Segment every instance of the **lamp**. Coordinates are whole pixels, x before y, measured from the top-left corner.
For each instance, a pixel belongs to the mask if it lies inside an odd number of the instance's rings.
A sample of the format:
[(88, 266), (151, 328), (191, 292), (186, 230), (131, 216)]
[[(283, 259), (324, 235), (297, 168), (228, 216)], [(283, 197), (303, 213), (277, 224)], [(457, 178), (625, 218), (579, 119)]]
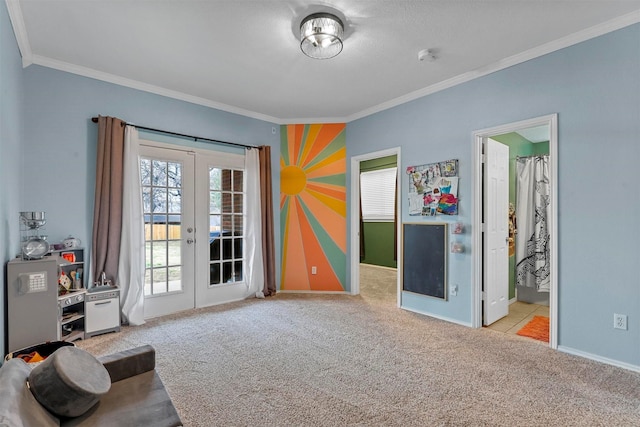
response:
[(308, 56), (315, 59), (327, 59), (337, 56), (342, 50), (343, 46), (342, 39), (344, 30), (342, 21), (334, 15), (327, 13), (315, 13), (302, 20), (300, 27), (300, 32), (301, 42), (300, 46), (303, 53)]

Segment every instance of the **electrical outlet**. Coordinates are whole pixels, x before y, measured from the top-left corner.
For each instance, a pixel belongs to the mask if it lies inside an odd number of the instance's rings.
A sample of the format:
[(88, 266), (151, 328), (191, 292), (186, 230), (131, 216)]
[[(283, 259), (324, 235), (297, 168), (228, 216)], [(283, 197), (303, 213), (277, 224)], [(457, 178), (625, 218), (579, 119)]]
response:
[(311, 269), (311, 273), (312, 275), (316, 275), (317, 273), (317, 268), (316, 266), (312, 266)]
[(458, 285), (452, 285), (450, 291), (450, 295), (455, 296), (457, 296), (458, 290)]
[(617, 329), (627, 330), (627, 315), (619, 314), (615, 314), (614, 312), (614, 328)]

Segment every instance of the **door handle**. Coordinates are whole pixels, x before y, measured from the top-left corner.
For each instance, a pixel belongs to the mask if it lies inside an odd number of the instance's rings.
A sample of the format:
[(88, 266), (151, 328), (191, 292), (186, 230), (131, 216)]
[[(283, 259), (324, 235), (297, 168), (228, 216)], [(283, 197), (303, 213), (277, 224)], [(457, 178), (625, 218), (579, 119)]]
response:
[(189, 239), (186, 240), (187, 244), (191, 244), (194, 243), (194, 239), (189, 238)]
[(109, 301), (99, 302), (94, 304), (95, 306), (102, 305), (110, 304), (112, 302), (110, 299)]
[(192, 233), (194, 231), (192, 227), (188, 227), (187, 230), (188, 233)]

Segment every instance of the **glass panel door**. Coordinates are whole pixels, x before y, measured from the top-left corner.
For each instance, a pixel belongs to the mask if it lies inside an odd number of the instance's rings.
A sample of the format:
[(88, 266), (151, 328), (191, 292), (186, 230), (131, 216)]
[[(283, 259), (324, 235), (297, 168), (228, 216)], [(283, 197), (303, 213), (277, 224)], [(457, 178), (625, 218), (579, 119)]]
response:
[(194, 160), (192, 155), (181, 151), (145, 146), (141, 146), (140, 168), (142, 188), (143, 210), (145, 225), (145, 247), (146, 263), (144, 292), (145, 296), (145, 317), (153, 317), (194, 307), (194, 213)]
[(243, 188), (244, 174), (242, 170), (227, 169), (209, 166), (209, 225), (210, 255), (209, 259), (210, 269), (209, 286), (239, 282), (243, 281), (243, 245), (244, 207), (244, 193)]
[(211, 155), (198, 153), (196, 164), (196, 184), (197, 240), (196, 265), (198, 279), (196, 285), (196, 307), (202, 307), (243, 299), (246, 293), (245, 274), (246, 264), (245, 225), (245, 189), (244, 154), (226, 153), (216, 153)]

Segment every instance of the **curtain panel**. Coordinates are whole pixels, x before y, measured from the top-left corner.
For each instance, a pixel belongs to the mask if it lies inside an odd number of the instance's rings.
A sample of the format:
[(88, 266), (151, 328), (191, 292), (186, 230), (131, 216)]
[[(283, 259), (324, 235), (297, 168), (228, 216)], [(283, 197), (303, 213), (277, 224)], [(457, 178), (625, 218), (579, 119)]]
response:
[(251, 149), (245, 151), (245, 164), (246, 176), (245, 180), (246, 190), (246, 208), (245, 244), (246, 260), (245, 264), (247, 289), (247, 293), (246, 297), (254, 296), (259, 298), (263, 298), (264, 278), (264, 271), (262, 251), (262, 244), (263, 240), (262, 233), (262, 222), (259, 208), (260, 204), (260, 168), (258, 154), (256, 149)]
[(139, 325), (144, 324), (144, 286), (145, 264), (145, 249), (144, 222), (140, 173), (138, 131), (134, 126), (126, 126), (123, 175), (123, 185), (122, 228), (117, 283), (120, 287), (121, 309), (124, 324)]
[(103, 271), (108, 279), (115, 283), (118, 273), (122, 219), (122, 201), (125, 122), (116, 118), (100, 116), (98, 120), (98, 144), (97, 151), (95, 195), (91, 255), (91, 264), (93, 273), (92, 282), (98, 281)]
[(517, 172), (517, 195), (516, 216), (518, 223), (518, 232), (516, 236), (516, 285), (534, 288), (539, 292), (550, 292), (550, 235), (548, 225), (548, 220), (550, 216), (550, 187), (549, 156), (536, 156), (527, 158), (521, 158), (516, 162)]
[(259, 158), (260, 180), (260, 194), (262, 225), (262, 250), (264, 269), (264, 285), (263, 292), (264, 296), (276, 295), (275, 263), (274, 222), (272, 186), (271, 151), (269, 146), (260, 146), (258, 152)]

